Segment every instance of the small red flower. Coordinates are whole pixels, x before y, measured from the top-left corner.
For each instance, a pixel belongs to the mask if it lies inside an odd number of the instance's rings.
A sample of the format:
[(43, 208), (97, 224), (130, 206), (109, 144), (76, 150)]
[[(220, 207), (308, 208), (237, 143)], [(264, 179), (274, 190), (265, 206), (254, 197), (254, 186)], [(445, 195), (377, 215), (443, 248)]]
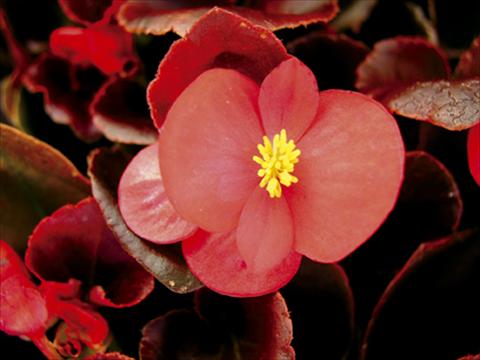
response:
[[(186, 224), (193, 224), (211, 233), (198, 232), (183, 242), (184, 255), (193, 273), (208, 286), (219, 292), (239, 296), (256, 295), (272, 291), (285, 284), (298, 269), (299, 253), (320, 262), (335, 262), (345, 257), (372, 235), (393, 207), (403, 176), (404, 149), (399, 131), (392, 116), (377, 102), (357, 93), (335, 90), (319, 93), (313, 74), (298, 59), (292, 58), (275, 67), (260, 85), (238, 71), (218, 68), (205, 71), (185, 89), (170, 108), (159, 138), (160, 173), (154, 176), (166, 188), (162, 198), (152, 199), (152, 205), (169, 202), (184, 221), (170, 241), (186, 238), (191, 231)], [(153, 146), (140, 154), (127, 169), (119, 187), (120, 210), (133, 231), (141, 227), (146, 231), (154, 219), (140, 222), (128, 206), (146, 194), (138, 193), (132, 197), (132, 185), (149, 158), (150, 164), (157, 158)], [(158, 220), (171, 230), (173, 221), (180, 222), (173, 214), (168, 220)]]

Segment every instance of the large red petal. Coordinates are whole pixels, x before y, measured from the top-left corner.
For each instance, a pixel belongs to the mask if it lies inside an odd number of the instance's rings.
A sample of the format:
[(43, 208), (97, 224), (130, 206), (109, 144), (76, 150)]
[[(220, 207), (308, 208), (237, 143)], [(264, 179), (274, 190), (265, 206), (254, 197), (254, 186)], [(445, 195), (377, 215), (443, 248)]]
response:
[(470, 171), (477, 184), (480, 186), (480, 124), (476, 125), (469, 130), (467, 144), (467, 148), (468, 160)]
[(28, 274), (21, 260), (12, 248), (5, 242), (0, 239), (0, 330), (12, 335), (23, 335), (31, 337), (41, 336), (45, 330), (48, 318), (48, 314), (44, 297), (28, 277)]
[(160, 174), (158, 158), (158, 144), (156, 143), (139, 152), (126, 168), (119, 183), (118, 194), (119, 208), (123, 218), (131, 230), (141, 237), (156, 243), (170, 243), (179, 241), (192, 234), (197, 227), (183, 219), (176, 213), (165, 193), (162, 178)]
[(248, 268), (237, 248), (235, 232), (220, 234), (210, 234), (200, 231), (192, 237), (182, 242), (184, 256), (192, 272), (209, 288), (221, 294), (238, 297), (250, 297), (262, 295), (276, 291), (290, 281), (300, 267), (301, 255), (293, 251), (276, 267), (264, 272), (255, 272)]
[(184, 89), (199, 75), (206, 70), (215, 67), (232, 68), (248, 75), (260, 83), (270, 71), (282, 61), (288, 58), (286, 51), (282, 44), (273, 33), (264, 28), (249, 23), (246, 19), (220, 8), (214, 8), (197, 21), (185, 38), (176, 42), (162, 61), (155, 78), (150, 84), (147, 94), (148, 101), (154, 121), (157, 127), (161, 126), (171, 105)]
[(180, 96), (171, 108), (159, 138), (160, 167), (166, 192), (174, 207), (183, 218), (209, 231), (222, 232), (231, 230), (236, 226), (242, 207), (258, 181), (256, 165), (252, 158), (257, 151), (256, 146), (262, 136), (256, 103), (258, 96), (258, 86), (250, 79), (233, 70), (221, 69), (211, 69), (199, 76)]
[(284, 197), (271, 199), (266, 190), (259, 187), (257, 187), (246, 203), (241, 214), (236, 234), (238, 250), (248, 267), (255, 272), (264, 272), (276, 267), (288, 256), (291, 251), (293, 243), (293, 223), (289, 207)]
[(303, 134), (314, 119), (318, 105), (318, 89), (316, 80), (314, 75), (305, 65), (295, 58), (292, 58), (283, 62), (270, 73), (265, 79), (261, 86), (259, 97), (259, 105), (265, 132), (271, 138), (285, 128), (289, 139), (297, 140)]
[(377, 102), (360, 94), (337, 90), (320, 92), (320, 101), (316, 121), (297, 145), (302, 151), (300, 162), (296, 165), (295, 174), (299, 179), (299, 183), (288, 189), (289, 202), (294, 217), (295, 229), (295, 250), (317, 261), (328, 262), (338, 261), (350, 253), (372, 235), (391, 210), (396, 200), (403, 176), (404, 148), (399, 130), (392, 116)]

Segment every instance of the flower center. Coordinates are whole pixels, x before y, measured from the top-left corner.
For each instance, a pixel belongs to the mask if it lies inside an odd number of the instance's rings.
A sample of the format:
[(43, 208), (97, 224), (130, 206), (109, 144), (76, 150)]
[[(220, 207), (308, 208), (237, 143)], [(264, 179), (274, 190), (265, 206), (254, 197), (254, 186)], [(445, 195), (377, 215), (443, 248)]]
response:
[(288, 187), (294, 183), (298, 183), (298, 178), (292, 175), (295, 166), (299, 161), (299, 156), (302, 152), (296, 146), (293, 140), (287, 141), (286, 129), (282, 129), (279, 134), (274, 135), (272, 142), (267, 136), (263, 136), (263, 145), (259, 143), (257, 147), (261, 156), (253, 156), (253, 160), (261, 166), (257, 173), (262, 179), (259, 185), (268, 192), (271, 198), (280, 198), (282, 193), (282, 185)]

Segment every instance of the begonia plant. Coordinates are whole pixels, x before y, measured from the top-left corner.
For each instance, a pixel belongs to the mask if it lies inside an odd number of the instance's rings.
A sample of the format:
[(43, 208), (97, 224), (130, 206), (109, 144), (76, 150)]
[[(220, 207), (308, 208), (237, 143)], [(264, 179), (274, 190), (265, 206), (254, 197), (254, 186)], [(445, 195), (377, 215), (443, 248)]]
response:
[(258, 360), (329, 359), (333, 360), (480, 359), (480, 287), (480, 221), (480, 1), (273, 0), (0, 0), (0, 327), (1, 357), (22, 359), (159, 360), (193, 359)]

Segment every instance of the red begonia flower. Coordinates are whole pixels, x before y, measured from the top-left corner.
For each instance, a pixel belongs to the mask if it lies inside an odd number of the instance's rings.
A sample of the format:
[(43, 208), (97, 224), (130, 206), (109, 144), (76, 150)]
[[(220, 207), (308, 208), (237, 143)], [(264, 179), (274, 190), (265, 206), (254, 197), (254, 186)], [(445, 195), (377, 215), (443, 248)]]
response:
[[(215, 69), (204, 72), (179, 97), (170, 110), (160, 136), (159, 145), (160, 166), (166, 192), (174, 207), (181, 216), (202, 228), (212, 232), (227, 232), (236, 228), (237, 245), (248, 266), (264, 270), (270, 269), (281, 262), (292, 248), (316, 261), (331, 262), (342, 259), (362, 243), (376, 230), (393, 206), (402, 178), (404, 152), (400, 134), (393, 119), (383, 107), (361, 95), (342, 91), (327, 91), (319, 95), (313, 74), (298, 60), (292, 59), (284, 62), (271, 72), (259, 88), (252, 80), (233, 70)], [(268, 140), (262, 146), (262, 134), (273, 140), (273, 151)], [(251, 159), (257, 154), (263, 156), (263, 162), (261, 158)]]
[(477, 124), (468, 131), (467, 149), (469, 166), (472, 175), (477, 184), (480, 186), (480, 124)]
[(74, 206), (67, 205), (57, 211), (51, 216), (46, 218), (37, 226), (29, 240), (26, 256), (26, 266), (45, 283), (66, 283), (72, 279), (81, 280), (87, 301), (93, 304), (114, 307), (125, 307), (137, 304), (147, 296), (153, 288), (153, 277), (149, 274), (132, 258), (120, 247), (113, 234), (106, 224), (97, 204), (91, 197)]
[(53, 54), (66, 59), (75, 64), (84, 65), (93, 64), (105, 74), (110, 75), (123, 72), (128, 74), (136, 67), (137, 59), (134, 53), (132, 36), (121, 28), (115, 25), (97, 23), (84, 28), (68, 26), (59, 28), (52, 32), (50, 39), (50, 48)]
[[(192, 82), (175, 101), (168, 114), (159, 138), (160, 174), (152, 176), (162, 182), (166, 192), (159, 188), (157, 198), (170, 202), (181, 218), (211, 233), (198, 232), (183, 242), (184, 255), (192, 271), (209, 287), (219, 292), (236, 296), (253, 296), (273, 291), (284, 285), (298, 269), (300, 253), (321, 262), (336, 262), (350, 253), (372, 235), (393, 207), (403, 175), (404, 150), (399, 131), (393, 118), (380, 104), (360, 94), (335, 90), (319, 93), (314, 76), (301, 62), (293, 58), (283, 62), (268, 75), (260, 86), (251, 79), (234, 70), (216, 68), (205, 71)], [(143, 224), (145, 229), (155, 226), (152, 217), (134, 222), (133, 211), (144, 212), (133, 204), (146, 196), (137, 192), (129, 201), (125, 185), (134, 181), (121, 181), (119, 191), (120, 207), (128, 225), (135, 231)], [(159, 165), (152, 147), (140, 154), (144, 160), (134, 159), (124, 178), (135, 177), (134, 172), (144, 172), (148, 158), (153, 168)]]

